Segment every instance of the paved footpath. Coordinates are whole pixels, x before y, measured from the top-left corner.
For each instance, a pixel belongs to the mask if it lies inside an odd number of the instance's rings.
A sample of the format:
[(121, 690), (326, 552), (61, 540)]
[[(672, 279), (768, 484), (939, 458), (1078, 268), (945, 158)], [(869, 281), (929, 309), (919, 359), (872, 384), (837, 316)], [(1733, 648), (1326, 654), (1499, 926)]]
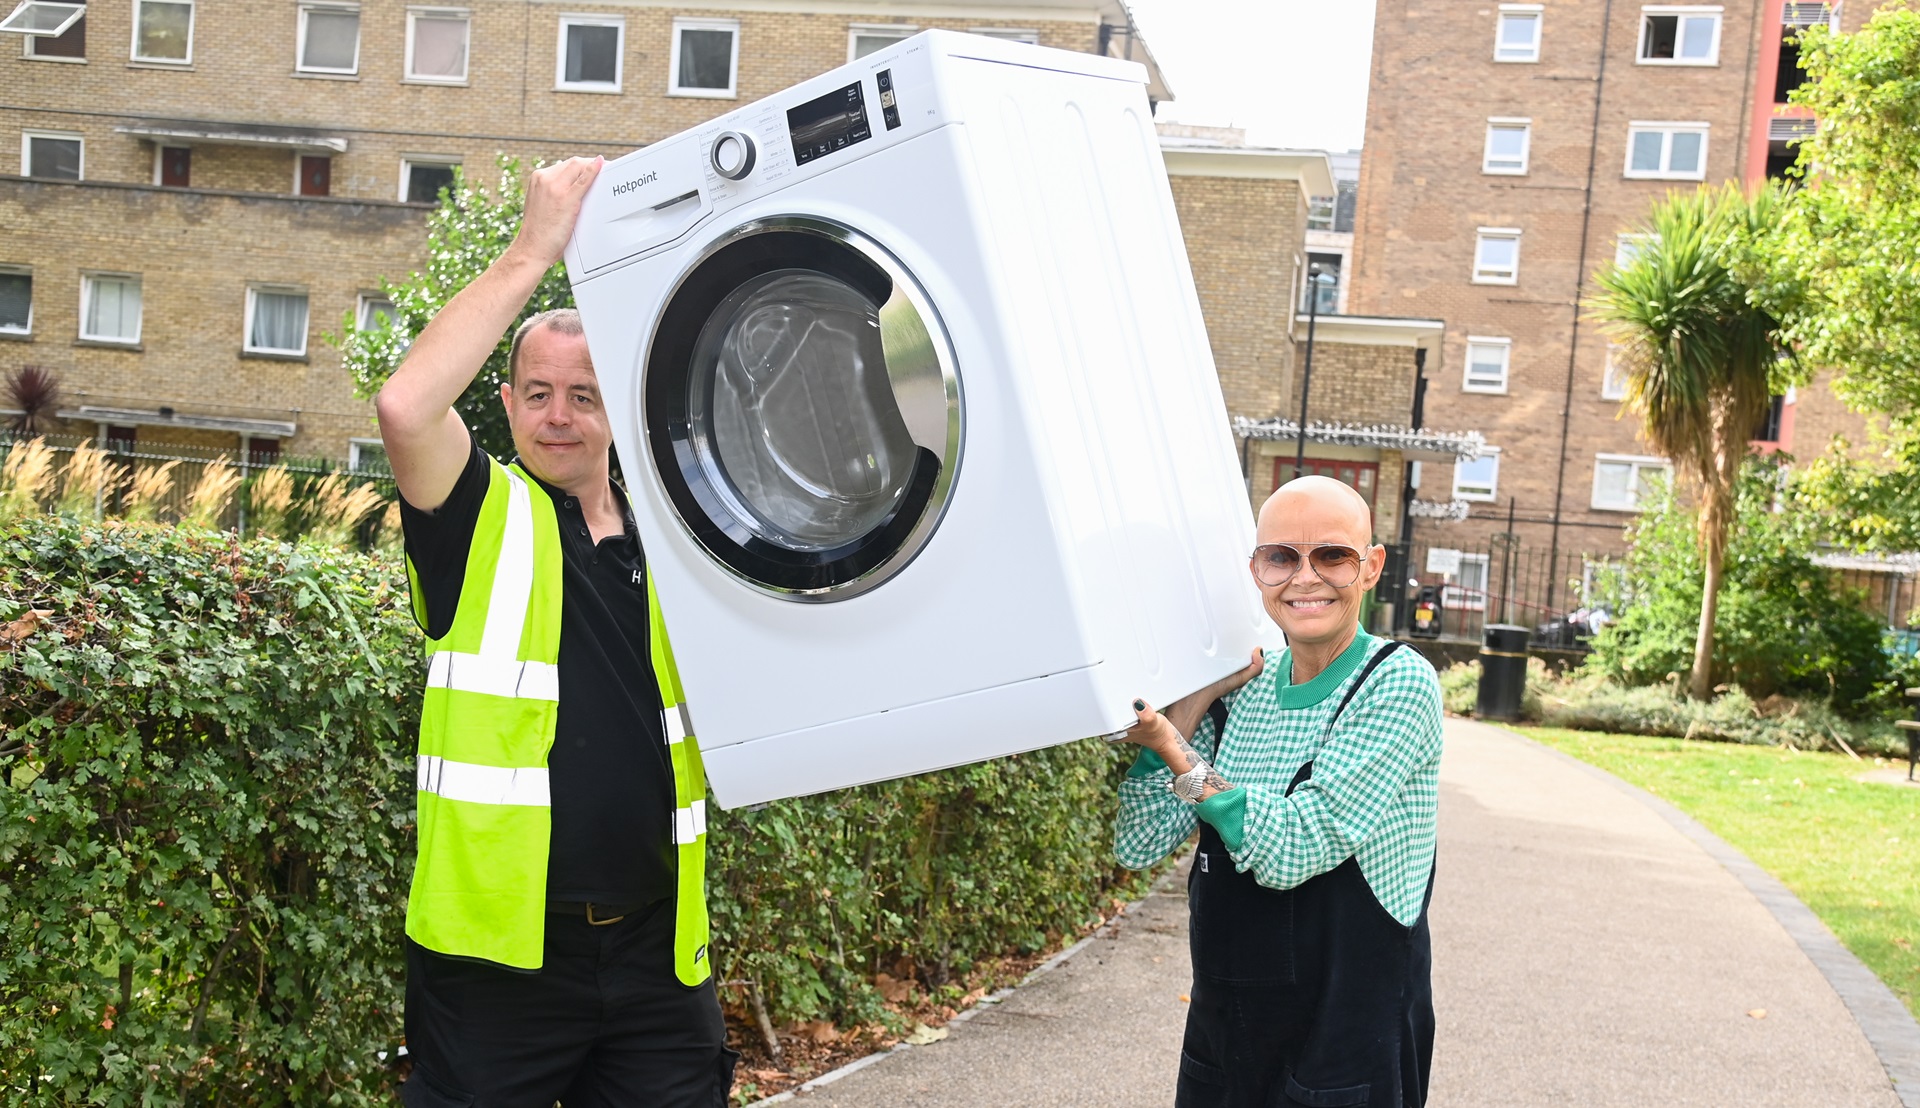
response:
[[(1604, 776), (1494, 727), (1450, 719), (1443, 765), (1439, 869), (1432, 912), (1439, 1033), (1431, 1102), (1436, 1108), (1635, 1106), (1901, 1108), (1883, 1066), (1833, 987), (1768, 909), (1716, 859), (1651, 806)], [(945, 1042), (902, 1050), (793, 1100), (822, 1108), (943, 1108), (972, 1105), (1163, 1107), (1171, 1103), (1189, 979), (1184, 884), (1175, 878), (1074, 957), (961, 1024)]]

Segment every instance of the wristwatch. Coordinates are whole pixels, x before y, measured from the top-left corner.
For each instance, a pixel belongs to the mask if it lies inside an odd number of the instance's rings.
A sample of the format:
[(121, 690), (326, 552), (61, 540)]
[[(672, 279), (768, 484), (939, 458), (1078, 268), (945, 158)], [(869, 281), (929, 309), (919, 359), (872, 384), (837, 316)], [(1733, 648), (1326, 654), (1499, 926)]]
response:
[(1170, 788), (1176, 797), (1190, 804), (1198, 804), (1203, 797), (1207, 781), (1212, 772), (1212, 767), (1207, 763), (1196, 758), (1192, 760), (1192, 765), (1189, 771), (1175, 776), (1170, 784)]

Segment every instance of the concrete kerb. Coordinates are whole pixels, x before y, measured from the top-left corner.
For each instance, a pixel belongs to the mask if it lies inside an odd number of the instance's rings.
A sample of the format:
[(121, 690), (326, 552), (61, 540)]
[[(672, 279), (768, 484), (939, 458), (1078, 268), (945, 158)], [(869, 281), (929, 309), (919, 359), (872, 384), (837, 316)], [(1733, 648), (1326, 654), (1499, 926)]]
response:
[(1857, 1022), (1889, 1077), (1904, 1108), (1920, 1108), (1920, 1024), (1888, 987), (1835, 937), (1829, 928), (1781, 882), (1687, 814), (1670, 803), (1599, 768), (1510, 729), (1501, 728), (1583, 772), (1602, 779), (1644, 803), (1731, 873), (1775, 918), (1832, 987)]
[[(1007, 999), (1017, 991), (1056, 969), (1099, 939), (1110, 935), (1123, 920), (1169, 883), (1178, 879), (1177, 866), (1155, 880), (1143, 896), (1123, 906), (1103, 925), (1034, 968), (1017, 983), (984, 997), (948, 1021), (948, 1027), (966, 1022), (982, 1011)], [(783, 1103), (832, 1083), (902, 1052), (914, 1049), (912, 1044), (901, 1042), (888, 1049), (862, 1057), (810, 1080), (797, 1087), (751, 1103), (745, 1108), (754, 1108)], [(1172, 858), (1176, 863), (1181, 855), (1175, 854)]]

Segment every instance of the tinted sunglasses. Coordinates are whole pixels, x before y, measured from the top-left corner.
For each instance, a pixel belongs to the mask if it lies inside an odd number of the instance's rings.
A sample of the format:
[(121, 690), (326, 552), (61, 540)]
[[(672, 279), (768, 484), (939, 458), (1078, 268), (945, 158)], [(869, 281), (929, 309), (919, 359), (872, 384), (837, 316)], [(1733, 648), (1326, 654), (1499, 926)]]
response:
[(1349, 586), (1359, 577), (1362, 563), (1362, 553), (1351, 546), (1331, 543), (1303, 543), (1299, 544), (1271, 543), (1257, 546), (1251, 556), (1251, 568), (1254, 576), (1265, 587), (1279, 587), (1293, 579), (1303, 564), (1310, 561), (1316, 577), (1330, 586), (1340, 589)]

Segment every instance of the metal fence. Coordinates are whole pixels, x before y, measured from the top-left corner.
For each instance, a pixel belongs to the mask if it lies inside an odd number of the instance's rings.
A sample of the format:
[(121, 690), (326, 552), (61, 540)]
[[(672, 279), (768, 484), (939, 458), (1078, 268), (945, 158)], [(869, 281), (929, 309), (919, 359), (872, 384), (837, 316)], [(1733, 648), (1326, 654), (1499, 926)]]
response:
[(1518, 624), (1534, 630), (1536, 645), (1580, 648), (1583, 633), (1568, 624), (1568, 617), (1599, 603), (1609, 576), (1619, 572), (1618, 557), (1503, 543), (1496, 540), (1477, 548), (1415, 541), (1402, 569), (1407, 582), (1400, 596), (1383, 586), (1379, 599), (1396, 603), (1395, 622), (1404, 629), (1408, 613), (1424, 592), (1440, 604), (1440, 638), (1479, 642), (1488, 623)]
[(64, 493), (67, 464), (81, 446), (93, 446), (105, 452), (109, 464), (119, 471), (95, 489), (94, 513), (100, 517), (122, 514), (137, 476), (173, 464), (171, 483), (150, 502), (156, 521), (174, 524), (186, 516), (192, 494), (208, 468), (221, 463), (239, 472), (244, 484), (236, 489), (219, 522), (222, 527), (246, 533), (246, 482), (267, 468), (279, 468), (296, 478), (320, 478), (337, 472), (377, 486), (384, 499), (392, 500), (397, 495), (390, 471), (382, 464), (351, 468), (346, 461), (319, 456), (242, 457), (239, 451), (182, 444), (138, 444), (129, 449), (79, 436), (24, 436), (0, 429), (0, 458), (18, 444), (37, 438), (55, 453), (53, 495)]

